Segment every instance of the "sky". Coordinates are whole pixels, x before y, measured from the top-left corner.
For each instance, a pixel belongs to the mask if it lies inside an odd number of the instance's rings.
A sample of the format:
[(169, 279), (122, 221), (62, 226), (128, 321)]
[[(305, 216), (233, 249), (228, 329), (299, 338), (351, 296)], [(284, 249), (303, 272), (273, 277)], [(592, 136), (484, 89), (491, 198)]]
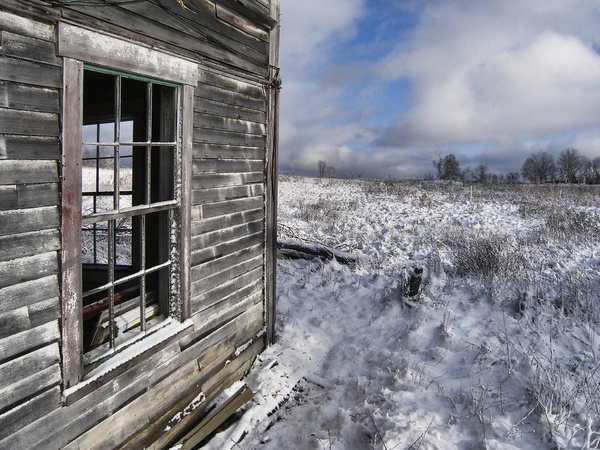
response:
[(462, 169), (488, 163), (489, 171), (498, 175), (520, 170), (527, 156), (544, 149), (557, 157), (562, 150), (571, 147), (592, 158), (600, 155), (600, 2), (590, 0), (281, 0), (281, 29), (280, 60), (282, 83), (280, 118), (280, 172), (313, 175), (318, 173), (317, 161), (324, 161), (335, 169), (335, 176), (403, 179), (434, 174), (433, 161), (452, 153), (457, 157)]

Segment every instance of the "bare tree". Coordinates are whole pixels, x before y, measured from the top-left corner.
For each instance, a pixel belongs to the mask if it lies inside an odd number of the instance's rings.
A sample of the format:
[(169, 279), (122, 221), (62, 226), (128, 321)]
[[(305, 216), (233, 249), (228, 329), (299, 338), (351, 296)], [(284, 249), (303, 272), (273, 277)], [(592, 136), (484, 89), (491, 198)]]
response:
[(321, 160), (316, 163), (318, 167), (319, 171), (319, 177), (321, 177), (322, 178), (325, 174), (327, 166), (327, 164), (325, 161)]
[(327, 165), (326, 168), (327, 173), (329, 178), (331, 179), (333, 175), (336, 171), (336, 168), (332, 166)]
[(590, 182), (596, 184), (600, 184), (600, 157), (597, 157), (592, 160), (591, 161), (591, 178)]
[(538, 183), (553, 182), (556, 174), (556, 166), (553, 156), (544, 151), (540, 151), (528, 157), (523, 165), (521, 172), (524, 178), (533, 183)]
[(474, 172), (474, 178), (476, 182), (485, 183), (487, 182), (490, 176), (488, 172), (488, 164), (486, 163), (480, 163), (477, 167)]
[(562, 151), (558, 160), (557, 165), (560, 179), (565, 182), (572, 183), (578, 183), (582, 170), (582, 162), (583, 164), (582, 156), (577, 149), (569, 148)]
[(510, 172), (508, 173), (507, 173), (505, 181), (508, 184), (515, 184), (519, 182), (519, 176), (520, 178), (519, 172)]

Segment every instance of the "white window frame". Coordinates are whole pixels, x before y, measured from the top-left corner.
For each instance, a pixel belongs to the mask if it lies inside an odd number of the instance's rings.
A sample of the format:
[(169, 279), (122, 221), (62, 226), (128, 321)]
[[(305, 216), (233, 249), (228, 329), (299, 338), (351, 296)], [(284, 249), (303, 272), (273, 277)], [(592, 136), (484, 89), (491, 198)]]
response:
[[(171, 293), (169, 308), (172, 321), (166, 325), (174, 330), (160, 333), (167, 339), (180, 331), (185, 321), (185, 327), (191, 327), (190, 315), (191, 183), (192, 156), (193, 95), (198, 78), (198, 65), (192, 61), (113, 36), (61, 22), (58, 29), (59, 45), (59, 56), (63, 57), (63, 78), (62, 133), (63, 158), (62, 163), (62, 224), (61, 277), (62, 299), (62, 350), (63, 386), (65, 390), (75, 387), (83, 380), (83, 355), (81, 262), (81, 229), (82, 221), (81, 200), (82, 190), (81, 181), (82, 129), (83, 107), (82, 99), (84, 63), (181, 85), (181, 99), (177, 138), (182, 154), (180, 171), (181, 193), (180, 213), (181, 235), (178, 251), (172, 263), (179, 267), (176, 294)], [(145, 345), (142, 339), (134, 345), (141, 348)], [(152, 338), (153, 345), (160, 345), (160, 339)]]

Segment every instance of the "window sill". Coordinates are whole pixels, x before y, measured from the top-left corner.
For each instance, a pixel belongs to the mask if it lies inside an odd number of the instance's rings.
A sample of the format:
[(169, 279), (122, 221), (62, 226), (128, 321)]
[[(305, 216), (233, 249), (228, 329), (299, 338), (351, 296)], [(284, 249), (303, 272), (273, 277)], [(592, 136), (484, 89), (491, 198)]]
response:
[(116, 354), (90, 372), (77, 384), (63, 391), (62, 398), (63, 405), (68, 406), (85, 396), (99, 387), (107, 383), (137, 364), (193, 331), (194, 327), (191, 319), (181, 322), (168, 318), (147, 332), (143, 337), (139, 337), (133, 342), (126, 342), (116, 349)]

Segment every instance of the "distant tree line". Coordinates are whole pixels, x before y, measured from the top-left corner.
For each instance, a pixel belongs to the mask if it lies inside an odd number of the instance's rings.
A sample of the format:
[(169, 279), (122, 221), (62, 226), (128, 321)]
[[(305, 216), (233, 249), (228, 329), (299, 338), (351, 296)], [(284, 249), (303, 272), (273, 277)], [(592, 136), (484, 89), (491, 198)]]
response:
[[(433, 161), (433, 165), (436, 170), (436, 177), (441, 180), (462, 181), (469, 180), (482, 183), (488, 182), (513, 184), (520, 182), (520, 177), (532, 183), (577, 183), (600, 184), (600, 157), (591, 159), (581, 154), (577, 149), (569, 148), (562, 151), (556, 162), (552, 155), (545, 151), (540, 151), (531, 155), (524, 163), (520, 172), (510, 172), (505, 175), (490, 174), (487, 163), (480, 163), (475, 169), (467, 168), (461, 169), (459, 161), (453, 153)], [(434, 175), (430, 173), (425, 178), (433, 179)]]

